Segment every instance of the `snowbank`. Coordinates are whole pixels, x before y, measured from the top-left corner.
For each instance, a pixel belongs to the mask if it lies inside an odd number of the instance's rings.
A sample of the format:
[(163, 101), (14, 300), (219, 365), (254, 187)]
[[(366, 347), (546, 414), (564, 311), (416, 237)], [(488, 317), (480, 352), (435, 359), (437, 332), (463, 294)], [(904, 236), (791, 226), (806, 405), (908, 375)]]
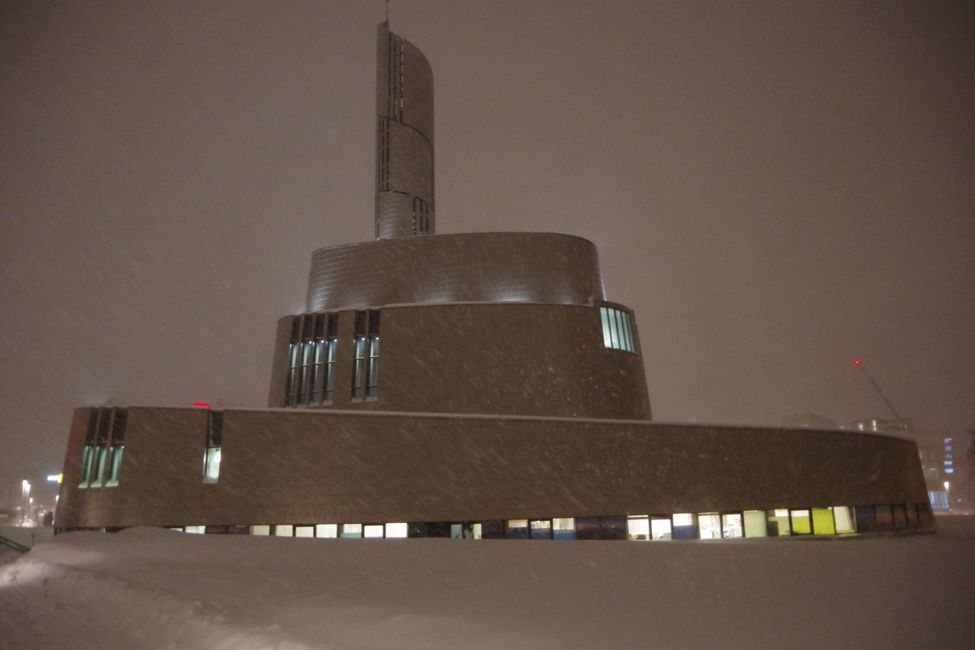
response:
[(939, 518), (939, 534), (902, 537), (660, 542), (579, 542), (420, 539), (398, 540), (339, 540), (185, 535), (157, 529), (132, 529), (117, 534), (75, 533), (59, 536), (0, 568), (0, 645), (4, 648), (66, 647), (87, 648), (763, 648), (782, 646), (793, 648), (964, 648), (975, 630), (972, 591), (975, 580), (975, 517)]

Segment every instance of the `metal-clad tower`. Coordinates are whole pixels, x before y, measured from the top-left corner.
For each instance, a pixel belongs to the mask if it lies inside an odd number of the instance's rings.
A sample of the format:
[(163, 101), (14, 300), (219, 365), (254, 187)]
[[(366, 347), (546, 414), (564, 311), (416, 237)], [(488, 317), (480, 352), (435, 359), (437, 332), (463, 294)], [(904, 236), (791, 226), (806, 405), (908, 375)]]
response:
[(434, 194), (433, 108), (433, 76), (431, 67), (422, 52), (411, 43), (391, 31), (387, 20), (378, 26), (377, 69), (377, 110), (375, 238), (383, 239), (435, 233)]

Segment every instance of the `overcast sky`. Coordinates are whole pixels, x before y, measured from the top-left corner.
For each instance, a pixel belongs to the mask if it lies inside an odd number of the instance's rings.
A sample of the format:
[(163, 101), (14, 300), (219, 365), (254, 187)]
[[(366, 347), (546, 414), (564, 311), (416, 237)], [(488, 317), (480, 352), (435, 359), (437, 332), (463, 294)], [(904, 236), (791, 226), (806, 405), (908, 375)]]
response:
[[(697, 2), (396, 0), (391, 5), (392, 28), (424, 51), (435, 72), (438, 233), (508, 230), (567, 232), (593, 240), (599, 247), (608, 297), (635, 309), (656, 420), (777, 424), (787, 415), (811, 411), (841, 421), (891, 415), (851, 360), (860, 356), (898, 410), (926, 430), (960, 433), (975, 423), (975, 7), (971, 2)], [(367, 240), (373, 233), (375, 25), (383, 19), (383, 2), (114, 1), (4, 2), (0, 14), (0, 492), (61, 468), (72, 408), (103, 403), (186, 406), (195, 399), (248, 408), (266, 405), (275, 321), (303, 309), (310, 253), (317, 247)]]

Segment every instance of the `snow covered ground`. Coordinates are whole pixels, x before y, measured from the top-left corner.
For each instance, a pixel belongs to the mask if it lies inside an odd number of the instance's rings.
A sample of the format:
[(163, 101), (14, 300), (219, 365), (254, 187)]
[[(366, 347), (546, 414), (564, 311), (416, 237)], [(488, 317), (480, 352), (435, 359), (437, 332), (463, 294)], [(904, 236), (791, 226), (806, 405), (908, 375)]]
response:
[(973, 648), (975, 620), (975, 517), (939, 517), (938, 535), (852, 539), (619, 542), (412, 539), (408, 540), (331, 540), (230, 536), (195, 536), (154, 529), (132, 529), (117, 534), (71, 533), (40, 544), (24, 556), (0, 551), (0, 648), (373, 648)]

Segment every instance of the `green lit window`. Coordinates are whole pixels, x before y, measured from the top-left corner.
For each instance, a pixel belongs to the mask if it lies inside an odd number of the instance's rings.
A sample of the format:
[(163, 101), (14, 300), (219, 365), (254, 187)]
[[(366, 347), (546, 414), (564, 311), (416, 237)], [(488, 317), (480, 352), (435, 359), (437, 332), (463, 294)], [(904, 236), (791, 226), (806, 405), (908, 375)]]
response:
[(807, 509), (794, 509), (790, 511), (791, 528), (794, 535), (807, 535), (812, 533), (811, 525), (810, 511)]
[(812, 508), (812, 524), (814, 535), (835, 535), (836, 533), (832, 508)]

